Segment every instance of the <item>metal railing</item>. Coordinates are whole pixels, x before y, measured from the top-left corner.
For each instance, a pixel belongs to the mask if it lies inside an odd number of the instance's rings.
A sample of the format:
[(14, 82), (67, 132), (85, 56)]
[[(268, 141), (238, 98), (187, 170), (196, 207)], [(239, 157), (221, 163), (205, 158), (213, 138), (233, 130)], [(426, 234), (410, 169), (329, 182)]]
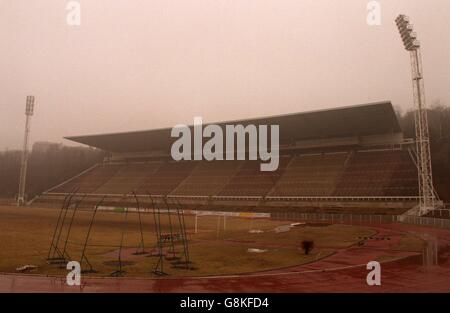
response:
[(378, 215), (360, 214), (338, 213), (313, 213), (291, 212), (272, 212), (271, 215), (272, 219), (279, 220), (308, 220), (321, 221), (335, 223), (357, 224), (361, 223), (379, 224), (397, 222), (397, 215)]
[(271, 212), (271, 218), (275, 220), (304, 221), (320, 221), (333, 223), (356, 224), (372, 224), (401, 223), (412, 224), (422, 226), (426, 226), (450, 229), (450, 219), (443, 219), (428, 217), (409, 216), (401, 215), (373, 215), (369, 214), (327, 213), (313, 213), (291, 212)]
[(450, 229), (450, 219), (442, 219), (430, 217), (408, 216), (397, 216), (397, 221), (403, 223), (412, 224), (422, 226), (427, 226), (441, 228), (445, 228)]
[[(230, 200), (266, 201), (286, 201), (290, 202), (301, 201), (374, 201), (391, 201), (395, 202), (404, 201), (417, 201), (418, 197), (414, 196), (304, 196), (300, 197), (286, 196), (266, 196), (268, 197), (260, 196), (217, 196), (195, 195), (164, 195), (152, 194), (152, 196), (158, 198), (165, 197), (169, 198), (192, 199)], [(90, 193), (89, 196), (94, 197), (108, 196), (109, 197), (120, 197), (124, 195), (120, 194), (97, 193)], [(54, 192), (48, 191), (43, 194), (49, 196), (64, 196), (68, 194), (67, 192)], [(138, 194), (135, 196), (147, 198), (149, 195)], [(57, 188), (55, 187), (51, 189)]]

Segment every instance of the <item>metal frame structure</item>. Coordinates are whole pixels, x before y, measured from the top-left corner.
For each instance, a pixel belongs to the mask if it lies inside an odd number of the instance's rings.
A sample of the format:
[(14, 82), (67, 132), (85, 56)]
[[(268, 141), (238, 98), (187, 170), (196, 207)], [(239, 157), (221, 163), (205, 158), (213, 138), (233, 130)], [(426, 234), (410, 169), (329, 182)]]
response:
[[(128, 228), (128, 218), (129, 208), (125, 206), (124, 211), (124, 220), (122, 228), (120, 244), (119, 245), (118, 257), (117, 262), (118, 268), (109, 275), (113, 277), (118, 277), (123, 276), (127, 273), (123, 268), (124, 264), (122, 260), (122, 252), (124, 245), (124, 237), (127, 232)], [(145, 249), (143, 229), (141, 214), (141, 206), (139, 200), (136, 195), (134, 191), (130, 192), (134, 196), (136, 204), (136, 209), (138, 216), (140, 237), (141, 239), (134, 255), (140, 255), (147, 254), (147, 251)], [(123, 195), (124, 198), (130, 195), (130, 193)]]
[(118, 254), (118, 258), (117, 262), (118, 268), (110, 274), (110, 276), (115, 277), (119, 277), (123, 276), (126, 272), (123, 270), (122, 253), (123, 246), (125, 233), (127, 232), (128, 224), (128, 206), (123, 209), (125, 210), (124, 215), (124, 222), (122, 226), (121, 237)]
[(82, 273), (95, 273), (96, 271), (88, 259), (86, 255), (86, 250), (94, 221), (99, 207), (104, 201), (106, 197), (105, 195), (96, 205), (94, 209), (93, 214), (91, 218), (86, 236), (83, 246), (83, 247), (79, 263), (82, 266), (84, 260), (89, 267), (89, 269), (87, 270), (83, 270)]
[(77, 211), (84, 199), (86, 198), (87, 194), (84, 194), (76, 203), (73, 209), (72, 213), (66, 234), (66, 236), (63, 247), (62, 254), (68, 256), (67, 249), (68, 243), (72, 228), (73, 222), (75, 218)]
[[(141, 215), (141, 208), (147, 208), (146, 204), (152, 206), (152, 213), (154, 218), (156, 237), (155, 249), (157, 254), (152, 253), (148, 256), (156, 256), (159, 258), (152, 272), (157, 275), (168, 275), (164, 270), (164, 261), (169, 261), (174, 268), (193, 269), (189, 254), (188, 241), (183, 208), (178, 199), (171, 199), (164, 197), (158, 202), (148, 193), (151, 202), (142, 204), (134, 191), (122, 195), (122, 199), (133, 197), (136, 205), (136, 212), (138, 215), (138, 223), (140, 235), (139, 245), (137, 245), (135, 255), (149, 254), (146, 250), (144, 239), (144, 227), (143, 218)], [(80, 187), (76, 187), (69, 193), (67, 193), (63, 200), (52, 236), (49, 250), (47, 260), (49, 264), (57, 264), (62, 267), (67, 261), (72, 259), (69, 255), (67, 249), (72, 228), (78, 209), (88, 195), (85, 193), (78, 193)], [(81, 244), (82, 249), (79, 263), (86, 266), (81, 273), (93, 273), (97, 272), (88, 258), (86, 249), (90, 246), (89, 242), (94, 223), (98, 213), (107, 196), (103, 195), (99, 201), (95, 204), (92, 214), (89, 219), (89, 223), (84, 240)], [(128, 219), (129, 207), (125, 206), (124, 219), (122, 224), (120, 241), (117, 246), (110, 246), (119, 248), (117, 260), (117, 268), (109, 275), (115, 277), (120, 277), (126, 274), (123, 268), (122, 251), (126, 246), (124, 244), (124, 237), (128, 230)], [(161, 222), (161, 214), (167, 214), (168, 220), (168, 225), (164, 228)], [(175, 250), (180, 246), (180, 251)], [(166, 228), (165, 232), (162, 231)]]
[(22, 152), (20, 173), (19, 188), (17, 200), (17, 205), (20, 206), (25, 204), (26, 202), (25, 190), (26, 186), (26, 179), (28, 159), (28, 144), (30, 131), (31, 117), (34, 112), (34, 103), (35, 99), (34, 96), (27, 96), (26, 101), (26, 107), (25, 112), (26, 118), (24, 139)]
[[(162, 211), (167, 213), (168, 221), (168, 232), (163, 232), (163, 228), (161, 222), (161, 209), (157, 202), (153, 198), (149, 192), (148, 197), (150, 198), (153, 211), (157, 241), (156, 242), (156, 253), (151, 256), (157, 256), (158, 260), (154, 268), (153, 273), (160, 276), (163, 275), (169, 275), (164, 270), (164, 259), (170, 262), (174, 268), (179, 268), (189, 270), (193, 269), (189, 253), (188, 240), (183, 209), (180, 202), (166, 196), (161, 199), (166, 209)], [(179, 252), (174, 249), (178, 245), (182, 245), (182, 251)], [(166, 251), (163, 250), (166, 246)]]
[(172, 202), (176, 209), (176, 210), (181, 238), (181, 242), (183, 246), (183, 250), (184, 262), (181, 257), (175, 262), (173, 263), (174, 267), (189, 269), (191, 269), (191, 262), (190, 260), (188, 239), (185, 222), (184, 211), (182, 206), (178, 199), (173, 199), (172, 197)]
[(153, 253), (149, 256), (157, 256), (158, 260), (153, 270), (153, 273), (160, 276), (164, 275), (168, 275), (164, 270), (164, 262), (163, 242), (161, 239), (162, 235), (161, 222), (161, 214), (160, 209), (158, 205), (154, 200), (150, 193), (148, 193), (148, 197), (150, 198), (151, 202), (155, 228), (156, 236), (156, 245), (155, 247), (156, 253)]
[(61, 264), (65, 262), (67, 254), (65, 252), (65, 247), (63, 252), (59, 247), (59, 243), (62, 231), (64, 227), (65, 220), (70, 206), (72, 202), (72, 198), (75, 196), (77, 189), (76, 189), (71, 193), (67, 194), (63, 201), (58, 217), (52, 237), (47, 258), (47, 262)]
[(434, 191), (432, 173), (428, 122), (424, 88), (422, 62), (420, 48), (420, 43), (417, 39), (417, 34), (413, 31), (413, 27), (408, 16), (401, 14), (395, 20), (405, 48), (410, 54), (412, 72), (413, 94), (415, 109), (416, 156), (418, 172), (419, 196), (418, 215), (424, 215), (437, 208), (437, 196)]
[(141, 251), (139, 251), (139, 246), (137, 249), (135, 253), (134, 254), (136, 255), (147, 254), (147, 252), (145, 249), (144, 237), (143, 232), (143, 227), (141, 215), (141, 206), (139, 200), (134, 191), (132, 191), (132, 193), (135, 199), (137, 212), (138, 216), (139, 223), (139, 227), (141, 240), (140, 245)]

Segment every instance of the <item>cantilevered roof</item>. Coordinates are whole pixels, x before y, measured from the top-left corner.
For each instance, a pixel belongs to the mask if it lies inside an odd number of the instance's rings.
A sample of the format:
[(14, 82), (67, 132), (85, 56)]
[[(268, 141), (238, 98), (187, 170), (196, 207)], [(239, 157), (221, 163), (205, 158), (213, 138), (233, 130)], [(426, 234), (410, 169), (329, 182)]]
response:
[[(401, 129), (390, 100), (382, 102), (351, 106), (322, 110), (258, 118), (215, 123), (224, 129), (225, 125), (238, 124), (246, 125), (250, 124), (259, 125), (279, 125), (280, 133), (280, 144), (287, 144), (302, 140), (325, 139), (359, 136), (386, 135), (390, 134), (401, 133)], [(170, 151), (171, 144), (178, 138), (171, 138), (171, 127), (159, 129), (128, 132), (64, 137), (69, 140), (101, 149), (106, 151), (119, 153), (132, 152)]]

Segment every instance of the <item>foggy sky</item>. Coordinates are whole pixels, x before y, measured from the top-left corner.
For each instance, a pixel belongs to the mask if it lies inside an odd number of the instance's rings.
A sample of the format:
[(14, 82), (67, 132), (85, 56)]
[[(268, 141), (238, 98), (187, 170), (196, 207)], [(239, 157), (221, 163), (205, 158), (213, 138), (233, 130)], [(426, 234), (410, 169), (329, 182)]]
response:
[(289, 113), (387, 100), (403, 110), (412, 109), (412, 93), (409, 54), (404, 50), (394, 22), (399, 13), (409, 14), (421, 41), (427, 101), (429, 105), (438, 99), (450, 105), (450, 0), (381, 0), (382, 26), (367, 26), (366, 0), (81, 0), (81, 27), (69, 27), (66, 22), (66, 0), (0, 0), (0, 150), (20, 148), (23, 138), (25, 97), (30, 93), (36, 97), (35, 114), (32, 121), (32, 141), (51, 141), (68, 143), (62, 136), (171, 127), (179, 123), (192, 124), (194, 116), (202, 116), (205, 123), (210, 122)]

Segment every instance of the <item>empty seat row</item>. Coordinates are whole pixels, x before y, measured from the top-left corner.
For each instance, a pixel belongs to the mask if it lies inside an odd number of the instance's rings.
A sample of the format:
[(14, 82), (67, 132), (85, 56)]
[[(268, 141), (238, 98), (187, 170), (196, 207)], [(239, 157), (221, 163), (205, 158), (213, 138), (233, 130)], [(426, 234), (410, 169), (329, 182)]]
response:
[(78, 192), (97, 194), (126, 194), (132, 192), (139, 194), (199, 196), (267, 196), (305, 197), (312, 196), (322, 197), (349, 196), (415, 196), (417, 192), (417, 171), (407, 151), (384, 151), (354, 152), (300, 155), (281, 155), (277, 171), (265, 172), (260, 169), (261, 161), (184, 161), (162, 160), (137, 163), (107, 163), (101, 164), (55, 188), (52, 192), (68, 193), (78, 187)]

